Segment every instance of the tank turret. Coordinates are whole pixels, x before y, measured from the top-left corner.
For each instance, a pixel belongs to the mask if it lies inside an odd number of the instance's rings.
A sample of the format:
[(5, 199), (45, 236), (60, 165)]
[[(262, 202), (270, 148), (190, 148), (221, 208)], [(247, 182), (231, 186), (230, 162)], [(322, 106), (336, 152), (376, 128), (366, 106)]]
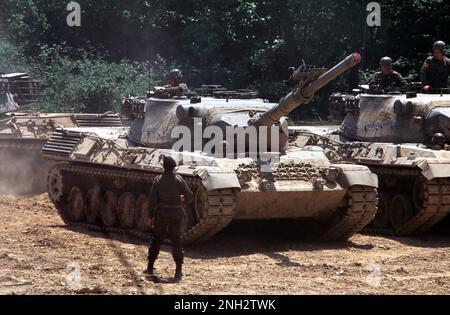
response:
[[(207, 97), (180, 97), (169, 99), (150, 98), (145, 102), (139, 98), (130, 98), (124, 101), (124, 110), (128, 117), (135, 118), (128, 137), (136, 144), (149, 147), (164, 148), (171, 148), (179, 139), (176, 135), (182, 126), (190, 130), (192, 137), (192, 142), (200, 137), (197, 132), (202, 132), (208, 127), (214, 126), (221, 129), (225, 146), (229, 145), (230, 133), (230, 128), (234, 128), (236, 132), (250, 132), (253, 128), (259, 136), (267, 135), (268, 151), (285, 152), (288, 142), (287, 115), (298, 107), (309, 102), (317, 91), (352, 67), (360, 62), (361, 56), (355, 52), (330, 70), (304, 65), (300, 66), (291, 76), (296, 85), (293, 91), (281, 99), (278, 104), (270, 103), (262, 99), (257, 98), (257, 93), (248, 90), (228, 91), (219, 86), (205, 86), (199, 90)], [(204, 139), (203, 145), (210, 139)], [(245, 144), (248, 150), (249, 145)]]
[(432, 138), (438, 134), (443, 134), (446, 139), (446, 143), (450, 145), (450, 94), (418, 94), (414, 92), (404, 94), (384, 95), (363, 94), (345, 98), (343, 105), (346, 116), (340, 128), (340, 135), (348, 139), (371, 142), (402, 143), (419, 143), (430, 147), (434, 145)]

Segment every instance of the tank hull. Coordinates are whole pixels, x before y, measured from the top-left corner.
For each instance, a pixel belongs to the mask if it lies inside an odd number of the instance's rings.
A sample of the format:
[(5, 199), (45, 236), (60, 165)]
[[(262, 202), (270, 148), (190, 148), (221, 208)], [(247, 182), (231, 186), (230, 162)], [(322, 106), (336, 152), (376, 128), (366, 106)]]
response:
[[(195, 163), (189, 164), (186, 159), (178, 170), (178, 174), (184, 178), (194, 192), (195, 200), (193, 204), (184, 206), (184, 243), (192, 243), (206, 241), (224, 228), (233, 220), (312, 219), (321, 223), (319, 228), (307, 237), (322, 240), (346, 240), (359, 231), (373, 219), (377, 210), (377, 183), (371, 173), (365, 167), (352, 167), (348, 169), (331, 166), (325, 158), (316, 160), (316, 167), (311, 162), (321, 151), (316, 150), (307, 154), (291, 153), (282, 159), (278, 171), (267, 174), (258, 173), (258, 165), (250, 159), (217, 159), (198, 155)], [(163, 173), (159, 162), (161, 155), (175, 154), (169, 150), (165, 150), (119, 145), (120, 136), (111, 130), (111, 140), (100, 137), (91, 129), (91, 135), (74, 130), (57, 131), (57, 136), (75, 144), (63, 154), (46, 145), (43, 150), (46, 157), (60, 161), (51, 169), (48, 181), (48, 193), (66, 223), (89, 227), (95, 230), (118, 231), (145, 239), (152, 237), (147, 227), (150, 188), (155, 177)], [(341, 169), (339, 175), (332, 181), (322, 180), (329, 169)], [(295, 231), (299, 227), (291, 227)]]
[[(381, 195), (380, 202), (382, 206), (374, 223), (375, 227), (392, 231), (399, 235), (415, 235), (424, 233), (428, 231), (450, 213), (450, 152), (442, 150), (433, 150), (413, 144), (396, 145), (383, 143), (362, 143), (367, 149), (356, 151), (346, 159), (369, 167), (379, 178)], [(396, 202), (401, 199), (400, 203)]]
[[(254, 220), (263, 219), (278, 219), (301, 218), (313, 218), (326, 217), (332, 214), (345, 199), (347, 193), (347, 189), (325, 189), (321, 191), (315, 191), (312, 185), (304, 185), (304, 190), (297, 190), (285, 191), (280, 189), (272, 192), (262, 192), (239, 193), (237, 200), (237, 208), (236, 219), (250, 219)], [(291, 186), (301, 186), (294, 182), (285, 184)]]

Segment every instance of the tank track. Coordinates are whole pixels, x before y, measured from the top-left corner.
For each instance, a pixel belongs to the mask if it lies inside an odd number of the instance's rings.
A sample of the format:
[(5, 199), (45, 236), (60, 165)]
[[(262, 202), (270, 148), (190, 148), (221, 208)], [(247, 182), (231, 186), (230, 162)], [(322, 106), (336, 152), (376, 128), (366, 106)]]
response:
[[(436, 179), (429, 181), (424, 178), (423, 183), (424, 199), (422, 208), (417, 210), (414, 216), (411, 218), (400, 227), (392, 231), (393, 232), (398, 235), (411, 235), (425, 233), (450, 213), (450, 179), (446, 178), (440, 179)], [(381, 167), (371, 167), (371, 170), (379, 176), (384, 176), (413, 177), (418, 178), (422, 177), (421, 171), (418, 169), (397, 169)], [(370, 229), (373, 230), (377, 230), (380, 232), (388, 232), (388, 231), (377, 229)]]
[(359, 232), (373, 220), (377, 212), (378, 198), (377, 189), (372, 187), (354, 186), (348, 190), (348, 205), (344, 212), (341, 215), (338, 222), (329, 229), (323, 232), (318, 238), (324, 241), (334, 241), (339, 240), (343, 241), (347, 240), (355, 234)]
[[(54, 193), (50, 177), (48, 183), (48, 190), (50, 198), (55, 205), (60, 216), (67, 225), (81, 227), (90, 230), (103, 233), (111, 233), (125, 235), (145, 241), (149, 241), (152, 237), (151, 231), (144, 232), (137, 229), (135, 225), (132, 229), (128, 229), (120, 227), (109, 227), (102, 225), (71, 221), (66, 214), (68, 191), (77, 184), (67, 186), (68, 177), (78, 178), (86, 176), (92, 178), (127, 179), (128, 181), (146, 183), (150, 186), (154, 178), (160, 174), (154, 173), (148, 173), (101, 168), (95, 168), (90, 166), (66, 164), (58, 164), (53, 167), (49, 174), (59, 174), (60, 178), (61, 192), (59, 196)], [(203, 242), (207, 240), (225, 228), (232, 220), (234, 216), (236, 207), (235, 196), (235, 192), (230, 189), (217, 190), (207, 192), (204, 188), (200, 179), (196, 177), (182, 176), (194, 192), (201, 190), (205, 192), (207, 197), (206, 204), (207, 211), (203, 213), (196, 221), (183, 235), (183, 243), (188, 244)], [(65, 178), (62, 173), (70, 175)], [(145, 193), (144, 190), (139, 193)]]

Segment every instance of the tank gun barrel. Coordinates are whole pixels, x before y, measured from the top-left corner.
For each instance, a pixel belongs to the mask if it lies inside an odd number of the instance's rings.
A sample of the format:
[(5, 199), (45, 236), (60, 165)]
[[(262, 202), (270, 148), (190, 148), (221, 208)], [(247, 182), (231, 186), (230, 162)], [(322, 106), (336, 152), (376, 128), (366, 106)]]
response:
[(331, 69), (325, 72), (322, 70), (321, 72), (313, 71), (305, 71), (305, 66), (302, 66), (295, 71), (292, 77), (298, 84), (294, 91), (293, 91), (280, 100), (279, 104), (256, 119), (253, 123), (253, 125), (262, 126), (271, 126), (279, 122), (282, 117), (287, 115), (298, 107), (309, 102), (316, 92), (354, 66), (360, 63), (362, 57), (357, 53), (355, 53), (350, 55)]

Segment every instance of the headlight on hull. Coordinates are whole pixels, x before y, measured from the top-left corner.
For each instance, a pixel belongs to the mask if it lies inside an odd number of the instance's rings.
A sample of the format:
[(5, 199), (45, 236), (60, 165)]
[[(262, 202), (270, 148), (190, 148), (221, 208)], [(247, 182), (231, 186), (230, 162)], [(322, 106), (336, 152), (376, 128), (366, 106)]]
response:
[(330, 182), (337, 182), (341, 174), (341, 170), (337, 168), (330, 168), (326, 170), (324, 176), (325, 174), (325, 179)]

